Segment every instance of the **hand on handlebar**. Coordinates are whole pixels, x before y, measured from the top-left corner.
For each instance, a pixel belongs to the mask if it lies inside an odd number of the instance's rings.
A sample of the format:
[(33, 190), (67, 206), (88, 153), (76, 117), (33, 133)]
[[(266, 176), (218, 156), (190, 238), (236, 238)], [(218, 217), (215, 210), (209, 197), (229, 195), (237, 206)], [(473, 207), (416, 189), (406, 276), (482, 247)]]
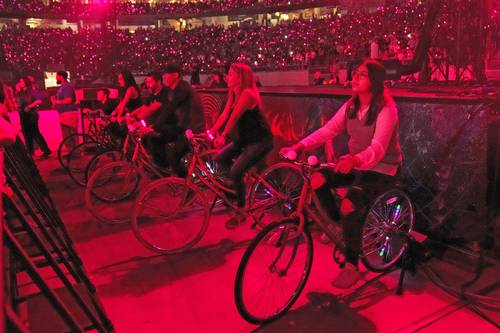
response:
[(343, 174), (347, 174), (352, 171), (355, 165), (355, 161), (353, 156), (349, 154), (345, 154), (347, 155), (342, 156), (335, 166), (334, 169), (335, 171), (340, 173)]
[(224, 146), (225, 142), (226, 141), (224, 136), (220, 136), (216, 138), (215, 138), (214, 142), (214, 146), (217, 148), (222, 148), (220, 147)]
[(297, 156), (297, 152), (293, 149), (293, 145), (292, 147), (284, 147), (280, 149), (279, 154), (284, 158), (292, 161), (296, 160)]
[(143, 137), (150, 134), (154, 132), (154, 129), (150, 127), (139, 127), (137, 131), (138, 135), (141, 137)]

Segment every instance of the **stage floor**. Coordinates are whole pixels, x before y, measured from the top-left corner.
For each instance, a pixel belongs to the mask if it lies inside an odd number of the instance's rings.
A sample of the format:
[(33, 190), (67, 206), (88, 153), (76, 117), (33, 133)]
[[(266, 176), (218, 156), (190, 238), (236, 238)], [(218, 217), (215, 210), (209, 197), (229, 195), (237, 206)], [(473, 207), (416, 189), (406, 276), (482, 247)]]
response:
[[(348, 302), (337, 302), (338, 297), (355, 290), (342, 291), (332, 287), (331, 282), (338, 269), (332, 259), (332, 246), (320, 244), (315, 235), (313, 268), (307, 284), (297, 303), (287, 315), (275, 322), (263, 327), (258, 327), (247, 323), (239, 315), (234, 304), (233, 290), (235, 273), (245, 247), (255, 234), (246, 224), (234, 231), (229, 231), (224, 228), (225, 213), (214, 217), (201, 243), (187, 253), (170, 256), (161, 256), (148, 251), (137, 241), (127, 225), (109, 226), (95, 222), (85, 208), (82, 189), (75, 185), (60, 167), (55, 156), (37, 163), (92, 281), (95, 285), (106, 310), (118, 333), (178, 332), (182, 333), (215, 332), (219, 333), (250, 332), (382, 332), (499, 332), (496, 327), (470, 310), (466, 304), (452, 297), (434, 285), (420, 272), (415, 276), (407, 275), (404, 296), (396, 296), (395, 292), (399, 271), (383, 277), (358, 290)], [(365, 273), (362, 281), (358, 284), (358, 288), (376, 275), (372, 273)], [(491, 317), (500, 325), (500, 312), (488, 312)], [(450, 265), (437, 263), (436, 267), (444, 271), (453, 270)]]

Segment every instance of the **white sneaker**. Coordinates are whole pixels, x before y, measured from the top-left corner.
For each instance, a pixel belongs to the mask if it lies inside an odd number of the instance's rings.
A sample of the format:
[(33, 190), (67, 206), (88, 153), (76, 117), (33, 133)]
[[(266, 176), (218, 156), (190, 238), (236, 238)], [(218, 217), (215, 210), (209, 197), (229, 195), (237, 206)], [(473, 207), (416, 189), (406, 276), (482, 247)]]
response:
[(332, 282), (333, 286), (340, 289), (345, 289), (349, 288), (353, 286), (358, 282), (361, 277), (360, 273), (354, 265), (350, 263), (346, 263), (344, 269), (343, 267), (336, 277)]

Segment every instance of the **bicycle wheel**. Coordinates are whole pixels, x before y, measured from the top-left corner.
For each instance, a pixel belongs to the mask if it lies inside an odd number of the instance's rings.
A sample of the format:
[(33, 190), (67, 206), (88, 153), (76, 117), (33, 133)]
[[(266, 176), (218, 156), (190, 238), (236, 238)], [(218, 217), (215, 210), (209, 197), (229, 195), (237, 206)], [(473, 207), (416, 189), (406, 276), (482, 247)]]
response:
[(134, 206), (132, 217), (132, 230), (139, 241), (147, 248), (157, 253), (166, 254), (178, 253), (190, 248), (201, 239), (207, 228), (209, 221), (209, 209), (207, 200), (201, 190), (191, 183), (187, 185), (185, 179), (173, 177), (166, 177), (150, 183), (138, 196)]
[(200, 157), (204, 163), (203, 167), (200, 171), (200, 175), (206, 177), (205, 172), (210, 172), (212, 176), (216, 178), (223, 185), (228, 178), (228, 167), (223, 165), (215, 160), (216, 157), (220, 150), (214, 149), (209, 149), (200, 153)]
[(100, 152), (91, 158), (89, 162), (86, 169), (85, 174), (85, 181), (87, 182), (96, 170), (110, 163), (120, 161), (122, 160), (123, 152), (119, 150), (107, 150)]
[(259, 233), (246, 250), (238, 268), (235, 283), (235, 299), (237, 308), (241, 316), (250, 323), (259, 324), (270, 322), (285, 314), (298, 298), (304, 287), (311, 269), (313, 256), (313, 244), (310, 232), (305, 228), (299, 235), (297, 228), (298, 224), (296, 219), (287, 219), (269, 224)]
[(87, 181), (86, 176), (86, 171), (89, 163), (95, 155), (102, 151), (103, 147), (97, 143), (92, 141), (88, 141), (78, 145), (69, 153), (67, 160), (67, 170), (70, 177), (76, 183), (81, 186), (85, 186)]
[(413, 229), (414, 219), (414, 209), (411, 199), (403, 191), (396, 189), (392, 189), (383, 193), (376, 198), (367, 215), (362, 231), (362, 250), (361, 259), (365, 266), (372, 271), (379, 272), (386, 271), (402, 257), (407, 248), (406, 235)]
[[(257, 212), (261, 212), (261, 217), (258, 222), (259, 226), (263, 227), (273, 221), (290, 216), (291, 213), (295, 211), (303, 184), (303, 177), (300, 168), (294, 164), (290, 163), (277, 163), (264, 170), (250, 189), (248, 199), (248, 207)], [(279, 192), (284, 198), (280, 198), (274, 193)]]
[[(83, 143), (84, 142), (95, 141), (94, 138), (87, 134), (77, 133), (75, 133), (63, 139), (58, 148), (58, 152), (57, 153), (58, 159), (61, 166), (66, 169), (67, 167), (67, 159), (71, 150), (73, 150), (68, 148), (68, 144), (73, 141), (77, 142), (77, 144)], [(67, 155), (64, 154), (64, 151), (66, 151)]]
[(110, 163), (95, 171), (89, 180), (85, 192), (85, 198), (86, 206), (94, 217), (101, 222), (114, 224), (128, 222), (131, 214), (140, 183), (142, 178), (137, 168), (131, 163), (124, 161)]

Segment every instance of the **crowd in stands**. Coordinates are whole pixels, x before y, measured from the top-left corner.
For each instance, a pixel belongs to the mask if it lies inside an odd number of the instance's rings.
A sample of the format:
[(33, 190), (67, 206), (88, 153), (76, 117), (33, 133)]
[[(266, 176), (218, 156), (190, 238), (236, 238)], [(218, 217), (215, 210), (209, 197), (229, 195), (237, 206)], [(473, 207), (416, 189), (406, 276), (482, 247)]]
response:
[(66, 0), (58, 1), (50, 1), (47, 6), (40, 0), (4, 0), (0, 2), (0, 12), (16, 14), (36, 14), (69, 15), (72, 17), (88, 17), (93, 15), (111, 13), (124, 16), (133, 15), (194, 15), (209, 11), (225, 12), (233, 9), (244, 8), (260, 8), (296, 5), (306, 6), (309, 4), (314, 5), (317, 0), (229, 0), (222, 1), (214, 0), (203, 0), (195, 2), (189, 1), (148, 3), (150, 1), (137, 1), (133, 3), (129, 1), (94, 0), (89, 3), (83, 3), (83, 1)]
[(101, 29), (81, 29), (77, 32), (67, 29), (31, 29), (24, 27), (12, 27), (1, 29), (0, 50), (9, 68), (23, 73), (40, 72), (49, 64), (64, 64), (72, 71), (72, 76), (93, 78), (111, 75), (121, 68), (127, 68), (136, 73), (146, 73), (152, 70), (161, 70), (164, 64), (175, 60), (185, 68), (198, 67), (204, 72), (222, 68), (235, 61), (246, 62), (256, 69), (277, 70), (292, 66), (329, 65), (368, 55), (371, 43), (375, 40), (379, 47), (379, 58), (401, 57), (410, 57), (418, 40), (418, 34), (425, 16), (425, 5), (408, 4), (404, 6), (381, 7), (378, 12), (372, 14), (354, 11), (346, 15), (321, 18), (285, 21), (275, 27), (252, 24), (228, 27), (209, 25), (179, 32), (170, 28), (138, 29), (133, 33), (127, 30)]

